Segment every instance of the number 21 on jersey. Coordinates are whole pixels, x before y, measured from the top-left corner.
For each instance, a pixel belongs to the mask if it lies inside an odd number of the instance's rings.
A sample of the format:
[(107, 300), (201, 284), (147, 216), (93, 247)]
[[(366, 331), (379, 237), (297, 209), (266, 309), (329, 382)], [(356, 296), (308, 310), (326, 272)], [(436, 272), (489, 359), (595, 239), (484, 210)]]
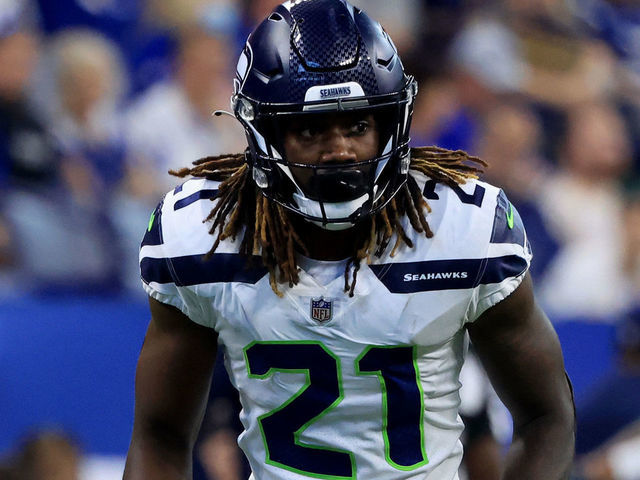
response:
[[(336, 407), (349, 392), (343, 392), (341, 359), (320, 342), (310, 341), (297, 341), (253, 342), (245, 348), (245, 358), (250, 378), (265, 379), (277, 372), (298, 373), (305, 375), (305, 382), (297, 392), (281, 405), (258, 418), (266, 451), (266, 463), (314, 478), (337, 479), (350, 479), (356, 477), (354, 454), (349, 451), (317, 445), (304, 444), (300, 439), (302, 432), (313, 423)], [(357, 375), (375, 375), (380, 382), (383, 415), (382, 428), (386, 461), (394, 468), (400, 470), (413, 470), (428, 463), (424, 445), (423, 419), (424, 403), (416, 360), (416, 348), (411, 346), (369, 346), (355, 361), (355, 370)]]

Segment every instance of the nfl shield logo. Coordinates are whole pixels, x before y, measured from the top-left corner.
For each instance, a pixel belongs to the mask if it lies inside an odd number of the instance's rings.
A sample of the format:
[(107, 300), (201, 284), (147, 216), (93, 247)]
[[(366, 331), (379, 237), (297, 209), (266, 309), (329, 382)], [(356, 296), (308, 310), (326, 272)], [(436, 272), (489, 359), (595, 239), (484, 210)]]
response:
[(322, 298), (316, 300), (311, 298), (311, 318), (321, 323), (329, 321), (332, 317), (332, 301), (327, 301)]

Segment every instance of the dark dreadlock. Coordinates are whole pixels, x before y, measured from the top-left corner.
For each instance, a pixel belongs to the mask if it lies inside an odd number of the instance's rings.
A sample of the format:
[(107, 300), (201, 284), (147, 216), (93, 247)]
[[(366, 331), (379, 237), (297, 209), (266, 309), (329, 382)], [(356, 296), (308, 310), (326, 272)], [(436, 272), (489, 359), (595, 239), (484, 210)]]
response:
[[(226, 154), (201, 159), (193, 163), (193, 167), (169, 172), (174, 175), (182, 178), (189, 176), (219, 181), (218, 201), (204, 222), (213, 222), (208, 233), (216, 235), (213, 245), (204, 258), (210, 258), (216, 250), (220, 242), (228, 238), (234, 239), (244, 231), (239, 252), (246, 256), (261, 255), (263, 264), (269, 269), (271, 287), (277, 295), (282, 296), (277, 286), (278, 282), (288, 282), (291, 287), (299, 281), (295, 250), (307, 252), (305, 245), (295, 231), (284, 207), (265, 198), (252, 180), (243, 154)], [(415, 180), (410, 174), (406, 183), (384, 208), (370, 217), (369, 234), (354, 251), (345, 268), (345, 291), (353, 296), (358, 270), (363, 259), (370, 259), (372, 255), (380, 257), (396, 233), (396, 239), (391, 253), (392, 257), (402, 243), (412, 248), (413, 244), (401, 224), (401, 219), (406, 215), (414, 229), (430, 238), (433, 236), (425, 215), (431, 210)], [(476, 178), (486, 165), (484, 161), (461, 150), (454, 151), (436, 147), (411, 148), (411, 168), (426, 175), (436, 182), (452, 186), (463, 184), (470, 178)], [(350, 282), (349, 273), (353, 264), (353, 274)]]

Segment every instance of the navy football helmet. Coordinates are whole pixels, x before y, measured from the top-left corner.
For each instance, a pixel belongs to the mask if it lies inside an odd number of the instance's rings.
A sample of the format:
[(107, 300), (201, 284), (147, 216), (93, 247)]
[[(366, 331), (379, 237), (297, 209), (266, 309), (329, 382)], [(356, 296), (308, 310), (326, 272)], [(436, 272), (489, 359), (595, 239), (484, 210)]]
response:
[[(244, 127), (248, 141), (247, 159), (254, 180), (265, 196), (327, 229), (344, 229), (382, 209), (406, 181), (410, 161), (409, 132), (417, 84), (411, 76), (406, 75), (394, 44), (378, 22), (344, 0), (291, 0), (280, 5), (250, 35), (238, 62), (232, 104), (234, 114)], [(287, 159), (283, 147), (284, 129), (300, 116), (325, 114), (330, 112), (355, 112), (374, 115), (379, 129), (380, 148), (377, 157), (356, 163), (323, 165), (294, 164)], [(295, 174), (298, 169), (308, 169), (313, 181), (300, 183)]]

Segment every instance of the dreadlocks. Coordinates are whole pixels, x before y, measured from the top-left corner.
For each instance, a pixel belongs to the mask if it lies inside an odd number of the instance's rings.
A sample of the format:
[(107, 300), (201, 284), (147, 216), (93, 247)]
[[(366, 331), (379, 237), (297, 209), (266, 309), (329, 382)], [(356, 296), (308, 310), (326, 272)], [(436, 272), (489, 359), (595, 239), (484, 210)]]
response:
[[(189, 176), (219, 181), (218, 201), (204, 221), (212, 222), (209, 233), (215, 236), (214, 244), (204, 258), (211, 258), (221, 241), (230, 238), (234, 241), (238, 235), (242, 234), (240, 253), (248, 257), (259, 255), (269, 274), (271, 288), (277, 295), (282, 296), (277, 283), (297, 284), (299, 278), (295, 252), (308, 253), (303, 241), (296, 233), (285, 208), (263, 196), (250, 177), (250, 170), (244, 159), (244, 154), (226, 154), (201, 159), (193, 163), (193, 167), (169, 172), (174, 175), (182, 178)], [(415, 180), (410, 174), (406, 183), (387, 205), (369, 219), (369, 233), (360, 244), (356, 245), (345, 269), (345, 291), (353, 296), (358, 272), (362, 259), (370, 260), (372, 255), (380, 257), (387, 247), (395, 234), (396, 238), (391, 253), (393, 257), (402, 243), (412, 248), (413, 244), (402, 225), (401, 219), (406, 215), (413, 229), (431, 238), (433, 234), (427, 221), (426, 214), (431, 210)], [(436, 182), (452, 186), (463, 184), (470, 178), (476, 178), (486, 165), (484, 161), (461, 150), (454, 151), (436, 147), (411, 148), (411, 168), (426, 175)]]

